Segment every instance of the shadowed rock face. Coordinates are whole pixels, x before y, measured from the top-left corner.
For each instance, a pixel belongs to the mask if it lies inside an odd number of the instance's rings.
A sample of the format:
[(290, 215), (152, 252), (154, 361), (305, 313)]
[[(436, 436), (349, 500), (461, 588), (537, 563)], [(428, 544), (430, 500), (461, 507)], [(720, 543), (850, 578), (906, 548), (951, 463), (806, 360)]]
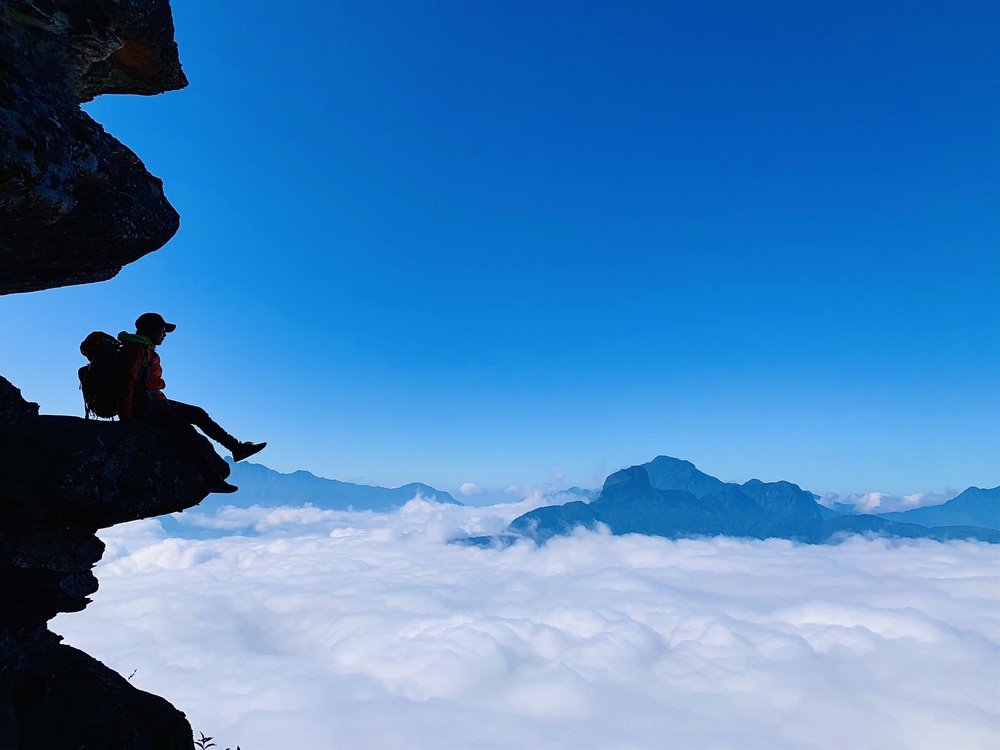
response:
[[(5, 750), (191, 750), (193, 733), (183, 714), (163, 699), (143, 692), (90, 656), (65, 645), (46, 626), (55, 614), (83, 610), (99, 585), (91, 570), (105, 550), (95, 531), (123, 522), (173, 512), (195, 505), (204, 495), (201, 478), (180, 444), (156, 429), (137, 424), (102, 423), (71, 417), (39, 415), (37, 405), (24, 401), (18, 389), (0, 376), (0, 749)], [(168, 0), (0, 0), (0, 295), (109, 279), (126, 264), (164, 245), (178, 228), (179, 217), (164, 197), (161, 182), (147, 172), (141, 161), (80, 109), (80, 103), (103, 93), (155, 94), (185, 86), (174, 41)]]
[(191, 750), (193, 743), (192, 731), (184, 715), (162, 698), (136, 689), (127, 680), (83, 652), (59, 643), (59, 637), (46, 632), (28, 648), (17, 642), (11, 649), (12, 638), (0, 633), (0, 647), (4, 668), (12, 674), (0, 682), (0, 746), (6, 750), (51, 750), (84, 748), (98, 750)]
[(122, 266), (164, 245), (179, 228), (179, 216), (165, 198), (160, 180), (147, 172), (140, 159), (82, 111), (79, 104), (103, 93), (154, 94), (186, 86), (173, 39), (172, 18), (168, 0), (0, 0), (0, 295), (105, 280), (117, 274)]
[[(100, 559), (104, 549), (94, 532), (118, 523), (180, 511), (198, 503), (205, 495), (202, 478), (180, 444), (161, 430), (138, 423), (99, 422), (76, 417), (37, 415), (37, 405), (25, 403), (17, 389), (0, 376), (0, 471), (0, 592), (0, 624), (17, 632), (31, 632), (59, 613), (83, 610), (98, 585), (89, 569)], [(228, 474), (228, 466), (220, 461), (220, 468)]]
[(144, 425), (89, 421), (74, 417), (37, 415), (37, 405), (25, 402), (17, 389), (0, 376), (0, 656), (0, 746), (6, 750), (34, 748), (191, 748), (191, 730), (183, 714), (164, 700), (140, 691), (92, 657), (59, 643), (60, 638), (47, 630), (47, 621), (60, 612), (82, 611), (99, 585), (91, 570), (105, 550), (95, 531), (123, 522), (178, 511), (193, 506), (204, 497), (202, 479), (180, 445), (164, 432)]

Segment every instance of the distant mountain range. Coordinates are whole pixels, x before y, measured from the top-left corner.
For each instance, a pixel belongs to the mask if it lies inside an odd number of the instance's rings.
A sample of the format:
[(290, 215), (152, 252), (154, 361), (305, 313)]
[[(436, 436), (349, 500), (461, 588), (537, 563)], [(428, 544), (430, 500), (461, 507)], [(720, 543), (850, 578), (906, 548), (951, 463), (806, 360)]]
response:
[[(767, 483), (755, 479), (743, 484), (727, 483), (700, 471), (690, 462), (662, 455), (649, 463), (621, 470), (608, 477), (599, 495), (589, 503), (580, 501), (538, 508), (515, 519), (500, 537), (478, 537), (463, 541), (478, 544), (503, 543), (526, 537), (540, 542), (569, 533), (577, 526), (592, 528), (604, 523), (614, 534), (638, 533), (672, 538), (721, 535), (756, 538), (783, 538), (812, 543), (827, 543), (848, 534), (869, 533), (910, 538), (969, 539), (1000, 543), (1000, 532), (995, 524), (1000, 501), (1000, 489), (984, 491), (973, 488), (941, 507), (949, 506), (972, 492), (958, 505), (962, 514), (938, 511), (937, 519), (962, 518), (961, 524), (935, 524), (934, 528), (911, 522), (914, 511), (882, 517), (871, 515), (843, 515), (818, 505), (814, 495), (786, 481)], [(993, 518), (993, 527), (977, 522)]]
[[(1000, 543), (1000, 487), (985, 489), (972, 487), (946, 503), (902, 512), (864, 515), (846, 505), (843, 513), (817, 504), (817, 496), (788, 481), (766, 483), (756, 479), (740, 484), (724, 482), (697, 469), (691, 462), (662, 455), (645, 464), (624, 469), (609, 476), (600, 491), (573, 488), (562, 492), (581, 500), (538, 508), (514, 520), (500, 537), (463, 540), (479, 544), (505, 542), (527, 537), (539, 542), (571, 532), (577, 526), (592, 528), (604, 523), (614, 534), (638, 533), (672, 538), (721, 535), (757, 538), (777, 537), (812, 543), (824, 543), (851, 533), (869, 533), (910, 538), (971, 539)], [(211, 512), (227, 505), (240, 507), (310, 504), (321, 509), (387, 512), (396, 510), (418, 495), (437, 502), (461, 505), (451, 494), (417, 482), (393, 489), (322, 478), (303, 470), (284, 475), (261, 464), (233, 463), (230, 480), (241, 489), (234, 495), (209, 495), (197, 508)]]
[(882, 518), (893, 521), (916, 523), (929, 527), (936, 527), (957, 525), (968, 526), (980, 526), (1000, 530), (1000, 487), (985, 489), (970, 487), (959, 495), (941, 505), (921, 507), (902, 512), (884, 513), (876, 514)]
[(448, 493), (420, 483), (412, 483), (396, 488), (388, 488), (358, 484), (323, 478), (306, 471), (298, 471), (288, 474), (280, 473), (260, 464), (241, 462), (231, 465), (232, 472), (228, 480), (239, 487), (239, 492), (228, 495), (211, 494), (198, 506), (199, 510), (212, 511), (224, 506), (249, 507), (254, 505), (269, 506), (309, 504), (327, 510), (345, 510), (386, 512), (400, 508), (419, 494), (427, 499), (443, 503), (462, 505)]

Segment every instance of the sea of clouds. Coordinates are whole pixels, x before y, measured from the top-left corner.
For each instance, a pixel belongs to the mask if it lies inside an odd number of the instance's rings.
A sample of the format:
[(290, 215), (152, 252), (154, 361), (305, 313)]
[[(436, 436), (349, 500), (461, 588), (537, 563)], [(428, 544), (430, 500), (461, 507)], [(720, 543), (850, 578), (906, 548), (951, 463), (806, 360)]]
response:
[(168, 534), (157, 520), (139, 521), (102, 532), (108, 550), (96, 571), (102, 586), (85, 612), (58, 616), (51, 628), (127, 677), (138, 687), (166, 697), (221, 748), (240, 744), (242, 750), (604, 748), (783, 750), (865, 748), (995, 748), (1000, 738), (1000, 546), (969, 542), (893, 541), (855, 537), (836, 546), (807, 546), (784, 541), (681, 540), (584, 532), (537, 547), (527, 542), (500, 550), (449, 544), (456, 536), (492, 534), (543, 500), (484, 507), (443, 506), (417, 499), (392, 514), (333, 512), (309, 508), (227, 509), (214, 516), (180, 513)]

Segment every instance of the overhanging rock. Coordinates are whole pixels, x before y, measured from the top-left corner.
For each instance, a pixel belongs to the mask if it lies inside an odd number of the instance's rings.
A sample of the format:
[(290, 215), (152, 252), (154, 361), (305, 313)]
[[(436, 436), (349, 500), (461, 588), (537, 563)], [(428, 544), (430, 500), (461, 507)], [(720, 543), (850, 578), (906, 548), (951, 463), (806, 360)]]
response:
[(79, 104), (103, 93), (154, 94), (187, 86), (178, 58), (168, 0), (0, 0), (0, 295), (105, 280), (117, 274), (124, 265), (164, 245), (179, 228), (179, 216), (164, 196), (161, 181), (148, 172), (140, 159), (82, 111)]
[(182, 713), (160, 698), (144, 693), (96, 660), (63, 644), (46, 626), (57, 613), (83, 610), (99, 586), (91, 570), (105, 550), (95, 531), (122, 522), (179, 511), (197, 504), (205, 495), (203, 480), (181, 444), (161, 430), (143, 425), (90, 421), (75, 417), (38, 415), (36, 405), (25, 402), (16, 388), (0, 376), (0, 656), (0, 748), (12, 749), (76, 747), (111, 748), (191, 748), (191, 731)]

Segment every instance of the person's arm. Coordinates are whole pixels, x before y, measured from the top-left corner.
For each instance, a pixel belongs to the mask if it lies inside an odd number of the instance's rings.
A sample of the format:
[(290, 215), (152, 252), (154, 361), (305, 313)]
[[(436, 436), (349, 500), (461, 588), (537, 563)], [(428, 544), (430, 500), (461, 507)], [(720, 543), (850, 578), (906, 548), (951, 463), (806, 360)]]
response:
[(133, 408), (134, 388), (143, 364), (145, 352), (144, 347), (138, 344), (125, 344), (122, 349), (119, 360), (118, 413), (120, 421), (131, 421), (133, 417)]

